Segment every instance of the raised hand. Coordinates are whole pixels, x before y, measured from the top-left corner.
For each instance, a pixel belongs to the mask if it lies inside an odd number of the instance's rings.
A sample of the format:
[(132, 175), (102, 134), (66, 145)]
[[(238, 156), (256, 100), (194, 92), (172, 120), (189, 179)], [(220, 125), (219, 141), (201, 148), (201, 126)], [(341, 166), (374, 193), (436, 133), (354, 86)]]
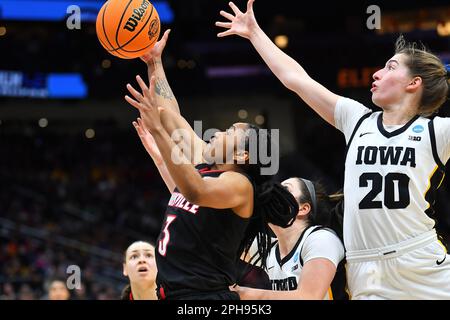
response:
[(253, 8), (253, 4), (255, 0), (249, 0), (247, 4), (247, 10), (245, 13), (241, 12), (237, 6), (233, 2), (229, 2), (229, 5), (234, 13), (234, 15), (222, 10), (219, 14), (231, 22), (216, 22), (216, 26), (224, 28), (229, 30), (217, 34), (218, 37), (223, 37), (231, 35), (238, 35), (245, 38), (250, 39), (252, 34), (258, 27), (254, 13)]
[(134, 107), (138, 109), (141, 115), (144, 125), (151, 133), (158, 130), (162, 129), (162, 126), (159, 111), (163, 108), (159, 108), (156, 104), (155, 95), (155, 76), (151, 77), (150, 81), (150, 85), (149, 89), (140, 76), (138, 75), (136, 79), (142, 91), (142, 94), (133, 88), (130, 83), (126, 85), (128, 90), (134, 98), (133, 99), (127, 95), (125, 96), (125, 100)]
[(165, 47), (171, 30), (169, 29), (164, 32), (163, 36), (147, 53), (140, 57), (141, 60), (147, 63), (155, 59), (161, 58), (163, 51)]

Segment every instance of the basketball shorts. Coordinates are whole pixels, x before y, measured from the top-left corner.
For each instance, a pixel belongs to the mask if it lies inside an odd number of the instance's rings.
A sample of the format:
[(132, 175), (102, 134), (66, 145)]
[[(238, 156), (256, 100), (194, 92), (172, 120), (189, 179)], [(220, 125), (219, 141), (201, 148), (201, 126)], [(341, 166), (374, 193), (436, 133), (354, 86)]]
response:
[(432, 230), (419, 236), (389, 247), (352, 252), (347, 252), (347, 277), (349, 293), (352, 299), (407, 300), (445, 300), (450, 300), (450, 256), (443, 245), (437, 238), (436, 231)]

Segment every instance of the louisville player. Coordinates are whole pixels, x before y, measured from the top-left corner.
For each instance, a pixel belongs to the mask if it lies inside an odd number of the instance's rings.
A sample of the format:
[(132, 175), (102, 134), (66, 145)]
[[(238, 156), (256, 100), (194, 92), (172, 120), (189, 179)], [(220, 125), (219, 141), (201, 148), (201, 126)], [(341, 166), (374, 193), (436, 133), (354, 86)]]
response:
[(156, 279), (157, 269), (155, 259), (155, 248), (150, 243), (142, 241), (136, 241), (128, 247), (125, 253), (123, 265), (123, 272), (124, 276), (128, 277), (130, 282), (123, 290), (121, 298), (123, 300), (157, 300), (156, 289)]
[[(229, 291), (229, 286), (237, 281), (237, 262), (242, 252), (249, 248), (254, 238), (258, 238), (259, 253), (266, 257), (270, 248), (270, 233), (268, 222), (284, 227), (292, 224), (298, 210), (298, 205), (293, 196), (279, 184), (272, 182), (270, 176), (262, 174), (263, 165), (260, 156), (263, 152), (250, 153), (251, 143), (255, 137), (255, 145), (263, 148), (270, 153), (271, 141), (269, 132), (261, 133), (257, 127), (244, 123), (235, 123), (227, 131), (217, 133), (208, 144), (201, 140), (169, 100), (175, 100), (171, 91), (165, 90), (169, 97), (161, 96), (161, 79), (167, 84), (160, 62), (153, 60), (148, 68), (153, 68), (149, 89), (141, 78), (137, 78), (142, 93), (135, 90), (131, 85), (127, 86), (134, 99), (127, 96), (125, 100), (138, 109), (146, 129), (152, 134), (168, 170), (176, 186), (168, 205), (166, 216), (158, 241), (156, 259), (159, 272), (157, 277), (158, 295), (160, 299), (239, 299), (238, 295), (234, 292)], [(171, 138), (175, 131), (182, 129), (189, 137), (176, 144)], [(157, 106), (164, 106), (163, 110), (158, 110)]]

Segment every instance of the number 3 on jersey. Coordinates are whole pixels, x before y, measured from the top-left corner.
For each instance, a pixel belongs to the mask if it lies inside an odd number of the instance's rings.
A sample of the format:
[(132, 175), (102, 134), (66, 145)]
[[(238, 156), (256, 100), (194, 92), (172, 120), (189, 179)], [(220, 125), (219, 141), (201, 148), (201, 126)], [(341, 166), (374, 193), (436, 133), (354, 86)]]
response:
[(158, 251), (161, 256), (165, 256), (166, 254), (167, 248), (168, 242), (169, 244), (170, 236), (169, 227), (174, 220), (176, 219), (176, 215), (168, 215), (165, 224), (163, 231), (163, 236), (161, 240), (159, 240), (158, 245)]
[(372, 188), (367, 195), (363, 198), (359, 204), (359, 209), (373, 209), (382, 208), (383, 202), (374, 200), (382, 190), (384, 180), (384, 205), (389, 209), (403, 209), (409, 206), (410, 202), (409, 185), (410, 178), (407, 175), (399, 173), (390, 173), (385, 176), (384, 179), (382, 175), (378, 173), (365, 173), (360, 176), (359, 182), (359, 186), (364, 188), (369, 186), (368, 182), (372, 181)]

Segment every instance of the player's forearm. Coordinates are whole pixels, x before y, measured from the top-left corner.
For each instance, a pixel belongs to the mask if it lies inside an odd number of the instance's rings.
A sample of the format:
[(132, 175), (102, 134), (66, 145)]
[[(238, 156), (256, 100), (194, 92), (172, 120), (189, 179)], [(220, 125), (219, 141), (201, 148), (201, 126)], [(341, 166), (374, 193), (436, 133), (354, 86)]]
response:
[(180, 114), (179, 106), (176, 98), (173, 93), (169, 84), (166, 77), (161, 58), (155, 58), (147, 63), (148, 71), (148, 77), (155, 76), (155, 89), (156, 95), (155, 95), (158, 105), (166, 108), (170, 108), (177, 113)]
[(167, 170), (175, 185), (178, 189), (189, 202), (194, 203), (198, 196), (203, 184), (203, 180), (196, 170), (193, 165), (185, 156), (178, 146), (174, 142), (163, 128), (158, 128), (158, 130), (153, 131), (152, 134), (159, 149)]
[(304, 78), (306, 80), (309, 76), (300, 64), (290, 57), (274, 44), (261, 28), (256, 27), (251, 34), (250, 38), (249, 38), (252, 44), (267, 65), (279, 80), (288, 88), (295, 91), (292, 85), (292, 79), (295, 78), (300, 79)]

